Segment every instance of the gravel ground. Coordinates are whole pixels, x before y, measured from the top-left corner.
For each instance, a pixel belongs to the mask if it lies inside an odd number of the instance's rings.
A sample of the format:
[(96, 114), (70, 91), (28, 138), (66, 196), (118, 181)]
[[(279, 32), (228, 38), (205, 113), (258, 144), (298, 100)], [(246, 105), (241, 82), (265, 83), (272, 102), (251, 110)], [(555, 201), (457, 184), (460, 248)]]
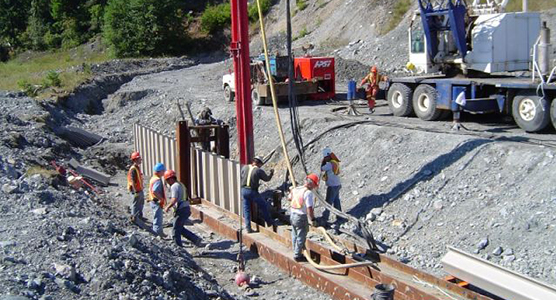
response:
[[(176, 247), (169, 241), (156, 238), (147, 231), (129, 223), (127, 207), (129, 199), (125, 190), (125, 171), (132, 138), (127, 131), (113, 131), (102, 119), (108, 120), (120, 115), (122, 107), (117, 105), (118, 113), (106, 113), (102, 115), (89, 115), (78, 111), (88, 107), (76, 105), (72, 110), (67, 105), (55, 106), (47, 102), (40, 103), (17, 93), (1, 93), (0, 98), (0, 126), (5, 133), (0, 141), (0, 220), (0, 246), (2, 253), (0, 264), (0, 298), (17, 295), (29, 299), (246, 299), (301, 299), (305, 295), (310, 295), (319, 300), (328, 300), (328, 296), (304, 285), (251, 253), (246, 254), (248, 270), (253, 279), (249, 289), (240, 289), (233, 283), (238, 245), (232, 241), (223, 240), (201, 225), (196, 225), (191, 229), (203, 237), (204, 245), (199, 249), (189, 246), (184, 249)], [(72, 189), (57, 178), (48, 163), (53, 160), (66, 165), (71, 157), (114, 176), (111, 186), (103, 188), (105, 195), (94, 197), (91, 191)], [(65, 125), (78, 126), (109, 137), (97, 145), (86, 149), (75, 148), (55, 134)], [(110, 66), (105, 66), (106, 76), (92, 83), (113, 85), (107, 78), (121, 79), (110, 73)], [(93, 89), (88, 88), (71, 96), (80, 99)], [(150, 94), (145, 92), (131, 101), (143, 102), (143, 97)], [(107, 89), (99, 87), (95, 97)], [(136, 72), (150, 72), (138, 66)], [(163, 68), (167, 62), (162, 62), (156, 67)], [(149, 216), (150, 209), (144, 208)]]
[[(556, 261), (555, 229), (556, 191), (551, 183), (554, 179), (554, 135), (526, 134), (502, 118), (495, 124), (491, 118), (466, 117), (468, 132), (450, 133), (450, 121), (426, 122), (413, 118), (394, 118), (389, 115), (385, 103), (379, 101), (377, 114), (350, 118), (330, 110), (338, 106), (307, 102), (299, 109), (304, 138), (306, 142), (332, 126), (362, 119), (388, 123), (382, 126), (360, 125), (346, 129), (339, 129), (326, 134), (307, 149), (306, 157), (309, 171), (317, 171), (320, 161), (320, 151), (325, 146), (330, 146), (343, 162), (342, 181), (342, 203), (344, 210), (355, 216), (366, 220), (377, 238), (390, 248), (387, 253), (413, 266), (437, 275), (443, 275), (440, 260), (447, 246), (454, 246), (504, 266), (552, 284), (556, 283), (556, 273), (552, 267)], [(220, 77), (228, 68), (229, 61), (219, 63), (198, 65), (185, 69), (137, 77), (104, 100), (106, 106), (123, 94), (141, 94), (137, 99), (102, 115), (76, 115), (84, 127), (108, 138), (109, 143), (131, 143), (131, 123), (140, 122), (173, 135), (175, 121), (180, 118), (176, 103), (177, 99), (190, 102), (194, 114), (205, 105), (210, 106), (216, 116), (230, 123), (235, 134), (235, 104), (224, 102), (220, 85)], [(257, 154), (268, 154), (280, 144), (271, 107), (256, 107), (254, 111), (255, 145)], [(275, 188), (281, 185), (284, 179), (285, 166), (278, 151), (267, 166), (277, 169), (279, 175), (265, 188)], [(287, 108), (280, 108), (286, 139), (291, 139)], [(299, 164), (294, 167), (299, 180), (302, 170)], [(232, 137), (232, 150), (236, 150), (235, 137)], [(541, 141), (547, 145), (535, 145)], [(290, 142), (290, 152), (294, 149)]]
[[(98, 77), (62, 101), (41, 104), (18, 93), (0, 93), (0, 128), (3, 132), (0, 141), (0, 247), (2, 251), (0, 279), (1, 295), (22, 295), (30, 299), (108, 299), (242, 299), (249, 295), (230, 283), (234, 264), (228, 254), (237, 252), (236, 245), (209, 234), (200, 224), (191, 227), (217, 248), (200, 250), (189, 247), (183, 251), (129, 224), (125, 217), (124, 177), (127, 155), (132, 149), (131, 125), (137, 121), (173, 135), (175, 121), (181, 119), (176, 103), (190, 103), (194, 114), (209, 105), (216, 116), (230, 124), (233, 157), (237, 157), (234, 103), (224, 103), (220, 77), (232, 67), (229, 60), (210, 63), (223, 58), (221, 54), (195, 61), (185, 58), (154, 60), (117, 61), (92, 67)], [(502, 117), (463, 116), (469, 131), (449, 132), (450, 121), (424, 122), (416, 118), (393, 118), (382, 100), (375, 114), (352, 118), (332, 111), (339, 103), (306, 102), (299, 108), (303, 137), (306, 142), (333, 126), (361, 120), (377, 122), (330, 131), (307, 148), (305, 157), (309, 171), (318, 171), (321, 149), (329, 145), (342, 161), (342, 204), (344, 211), (366, 221), (379, 241), (388, 247), (388, 254), (415, 267), (439, 276), (444, 275), (440, 262), (447, 246), (453, 246), (550, 284), (556, 284), (556, 235), (555, 134), (527, 134)], [(377, 36), (376, 28), (385, 24), (384, 16), (391, 7), (391, 1), (369, 1), (309, 0), (307, 9), (294, 17), (294, 37), (305, 26), (309, 34), (293, 43), (297, 47), (310, 42), (316, 45), (315, 53), (336, 56), (340, 91), (348, 79), (361, 77), (367, 71), (365, 65), (376, 64), (388, 74), (395, 74), (405, 62), (405, 28), (401, 26), (385, 36)], [(104, 197), (98, 198), (62, 185), (46, 170), (51, 159), (66, 162), (73, 157), (116, 177)], [(260, 280), (254, 291), (259, 299), (300, 299), (310, 295), (320, 300), (327, 297), (274, 270), (262, 260), (252, 257), (248, 266)], [(265, 155), (278, 148), (279, 140), (271, 107), (256, 107), (253, 114), (256, 153)], [(83, 128), (106, 138), (98, 145), (85, 150), (76, 148), (56, 135), (65, 124)], [(269, 34), (276, 49), (282, 44), (285, 24), (281, 18), (283, 0), (269, 14)], [(279, 150), (266, 167), (278, 170), (274, 179), (262, 188), (276, 188), (284, 182), (285, 166)], [(288, 110), (281, 106), (280, 111), (287, 140), (291, 140)], [(555, 9), (543, 15), (554, 29)], [(302, 167), (298, 163), (294, 167), (297, 180), (302, 179)], [(211, 258), (203, 257), (204, 251), (215, 256)], [(250, 49), (258, 49), (256, 40)], [(293, 143), (287, 146), (293, 155)], [(284, 290), (295, 291), (285, 296)]]

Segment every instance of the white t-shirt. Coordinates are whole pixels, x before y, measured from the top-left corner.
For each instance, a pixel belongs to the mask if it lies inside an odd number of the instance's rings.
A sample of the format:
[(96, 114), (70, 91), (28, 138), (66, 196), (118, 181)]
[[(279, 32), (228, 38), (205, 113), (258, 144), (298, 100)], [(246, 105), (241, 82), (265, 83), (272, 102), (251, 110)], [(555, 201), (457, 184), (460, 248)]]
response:
[(296, 194), (300, 193), (302, 189), (306, 191), (304, 192), (303, 197), (303, 204), (301, 208), (299, 209), (291, 208), (291, 213), (306, 215), (307, 213), (307, 207), (313, 207), (314, 205), (314, 196), (313, 192), (312, 192), (303, 186), (299, 186), (292, 190), (292, 197), (295, 197)]
[(185, 195), (185, 191), (180, 183), (176, 181), (170, 188), (171, 192), (171, 198), (175, 198), (177, 199), (176, 208), (178, 210), (185, 207), (189, 206), (189, 202), (188, 202), (183, 199), (186, 199)]
[(326, 184), (328, 186), (339, 186), (342, 184), (338, 175), (334, 174), (333, 168), (333, 164), (331, 162), (327, 162), (324, 166), (321, 167), (321, 171), (326, 172), (327, 177)]

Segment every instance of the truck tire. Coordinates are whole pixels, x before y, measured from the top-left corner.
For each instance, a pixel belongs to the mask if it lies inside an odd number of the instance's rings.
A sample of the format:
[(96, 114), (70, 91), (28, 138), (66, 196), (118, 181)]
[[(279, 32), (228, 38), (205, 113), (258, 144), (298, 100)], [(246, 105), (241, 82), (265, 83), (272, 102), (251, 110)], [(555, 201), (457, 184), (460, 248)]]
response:
[(413, 109), (416, 115), (421, 119), (427, 121), (431, 121), (438, 120), (443, 111), (437, 108), (437, 104), (438, 94), (435, 88), (430, 85), (424, 84), (420, 84), (415, 90), (413, 94), (412, 100), (413, 104)]
[(556, 129), (556, 98), (554, 98), (553, 100), (552, 98), (551, 109), (551, 119), (553, 127)]
[(251, 94), (253, 106), (260, 106), (264, 105), (266, 101), (266, 97), (261, 97), (258, 92), (257, 89), (253, 89)]
[(405, 84), (399, 83), (395, 83), (389, 88), (387, 97), (388, 105), (390, 110), (394, 116), (402, 117), (406, 117), (414, 114), (412, 103), (412, 89)]
[(520, 92), (513, 98), (512, 107), (512, 115), (517, 125), (527, 132), (537, 132), (543, 130), (550, 123), (550, 108), (547, 100), (538, 96), (533, 92)]
[(236, 94), (232, 91), (230, 86), (226, 84), (224, 88), (224, 95), (225, 99), (227, 102), (231, 102), (234, 101), (235, 95)]

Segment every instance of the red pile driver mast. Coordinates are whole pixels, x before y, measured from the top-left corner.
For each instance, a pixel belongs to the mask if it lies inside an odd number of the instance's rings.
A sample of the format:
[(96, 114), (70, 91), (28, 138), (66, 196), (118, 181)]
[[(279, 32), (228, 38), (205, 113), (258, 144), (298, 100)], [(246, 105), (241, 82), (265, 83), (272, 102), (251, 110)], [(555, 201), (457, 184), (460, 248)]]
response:
[(239, 152), (241, 164), (249, 164), (254, 155), (253, 125), (251, 95), (250, 64), (249, 50), (248, 15), (247, 0), (231, 0), (232, 41), (230, 47), (233, 58), (233, 64), (235, 77), (236, 103), (236, 108)]

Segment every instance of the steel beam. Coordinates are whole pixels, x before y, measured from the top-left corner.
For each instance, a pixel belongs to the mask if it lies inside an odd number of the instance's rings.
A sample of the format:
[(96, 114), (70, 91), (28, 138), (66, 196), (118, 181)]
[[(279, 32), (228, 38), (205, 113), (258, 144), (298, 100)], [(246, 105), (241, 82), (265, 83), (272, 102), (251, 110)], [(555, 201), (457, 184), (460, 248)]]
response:
[(541, 300), (556, 299), (556, 288), (504, 268), (496, 265), (486, 260), (474, 256), (452, 247), (448, 247), (448, 253), (443, 257), (442, 262), (447, 273), (500, 297), (513, 300)]
[(180, 121), (177, 125), (176, 133), (177, 145), (177, 170), (178, 180), (183, 183), (186, 187), (188, 197), (191, 198), (191, 171), (191, 149), (190, 135), (188, 127), (187, 121)]
[[(359, 297), (369, 297), (374, 285), (381, 283), (387, 283), (396, 285), (395, 300), (446, 300), (448, 295), (454, 299), (492, 300), (492, 299), (414, 269), (406, 265), (381, 255), (377, 261), (377, 268), (359, 267), (326, 273), (315, 269), (308, 264), (299, 264), (292, 260), (290, 231), (288, 226), (280, 226), (276, 232), (264, 227), (258, 226), (259, 233), (244, 235), (243, 239), (246, 243), (260, 254), (266, 251), (270, 253), (261, 256), (270, 262), (278, 266), (292, 275), (301, 274), (299, 278), (303, 282), (331, 295), (336, 299), (355, 299)], [(237, 228), (238, 216), (203, 199), (202, 206), (192, 206), (192, 215), (206, 224), (215, 232), (231, 239), (237, 240), (239, 235)], [(306, 246), (314, 259), (325, 265), (333, 265), (357, 262), (353, 258), (334, 251), (308, 239)], [(358, 295), (352, 294), (347, 298), (334, 291), (340, 288), (351, 291), (360, 291)], [(367, 250), (353, 243), (348, 248), (355, 248), (355, 252), (364, 253)], [(293, 272), (303, 267), (303, 274)], [(346, 285), (345, 280), (334, 280), (338, 278), (347, 279), (350, 284)], [(415, 282), (415, 278), (417, 278), (425, 284)], [(327, 288), (320, 287), (326, 282)], [(294, 270), (291, 266), (296, 266)]]

